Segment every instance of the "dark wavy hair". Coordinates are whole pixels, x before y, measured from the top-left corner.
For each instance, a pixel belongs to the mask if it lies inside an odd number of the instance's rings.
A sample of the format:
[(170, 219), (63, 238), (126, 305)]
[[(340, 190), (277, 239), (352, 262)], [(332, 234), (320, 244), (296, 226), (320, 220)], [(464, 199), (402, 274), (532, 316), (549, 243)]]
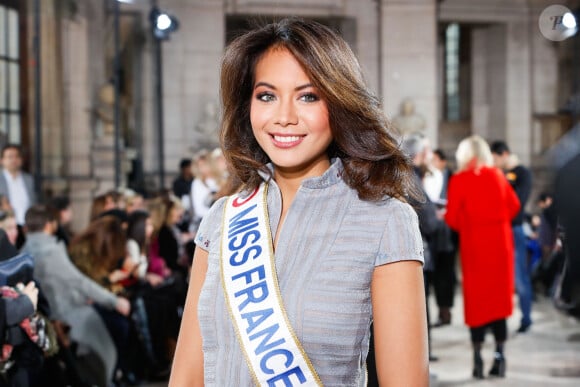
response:
[(90, 223), (88, 227), (81, 233), (74, 237), (69, 246), (69, 255), (77, 267), (86, 274), (92, 278), (102, 278), (98, 275), (106, 273), (107, 275), (113, 270), (120, 267), (120, 263), (126, 257), (126, 234), (123, 228), (121, 220), (115, 216), (109, 215), (100, 217)]
[(128, 215), (127, 238), (134, 240), (138, 245), (142, 253), (145, 253), (148, 243), (146, 234), (147, 220), (151, 215), (146, 211), (142, 210), (137, 210)]
[(222, 125), (220, 135), (222, 149), (233, 174), (241, 183), (244, 188), (254, 188), (262, 181), (257, 170), (269, 173), (265, 166), (270, 160), (254, 138), (250, 121), (250, 107), (255, 78), (255, 67), (260, 58), (271, 48), (286, 48), (297, 60), (327, 105), (333, 140), (327, 151), (329, 158), (339, 157), (344, 165), (343, 179), (351, 188), (355, 189), (362, 200), (377, 201), (384, 199), (386, 195), (402, 199), (416, 191), (411, 180), (412, 168), (408, 160), (401, 151), (379, 101), (366, 85), (358, 61), (346, 42), (334, 31), (314, 21), (289, 18), (254, 29), (235, 39), (227, 48), (222, 61), (220, 94), (222, 105)]

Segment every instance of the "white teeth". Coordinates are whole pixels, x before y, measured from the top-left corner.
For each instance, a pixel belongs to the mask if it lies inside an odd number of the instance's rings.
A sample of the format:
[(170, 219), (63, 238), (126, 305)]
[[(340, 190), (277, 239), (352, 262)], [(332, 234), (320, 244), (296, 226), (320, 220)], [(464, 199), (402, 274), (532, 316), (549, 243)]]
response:
[(288, 143), (297, 141), (301, 138), (298, 136), (274, 136), (274, 139), (279, 142), (284, 142)]

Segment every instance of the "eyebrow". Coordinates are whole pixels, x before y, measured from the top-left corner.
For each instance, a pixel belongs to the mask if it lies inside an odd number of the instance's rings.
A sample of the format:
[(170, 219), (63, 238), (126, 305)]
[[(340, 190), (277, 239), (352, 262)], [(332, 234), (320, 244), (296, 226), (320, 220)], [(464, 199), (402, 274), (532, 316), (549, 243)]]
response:
[[(260, 86), (264, 86), (270, 88), (274, 90), (277, 90), (277, 88), (273, 85), (266, 82), (258, 82), (254, 87), (254, 89), (258, 88)], [(311, 83), (309, 83), (302, 85), (298, 86), (293, 90), (298, 91), (305, 89), (306, 88), (313, 87), (315, 86)]]

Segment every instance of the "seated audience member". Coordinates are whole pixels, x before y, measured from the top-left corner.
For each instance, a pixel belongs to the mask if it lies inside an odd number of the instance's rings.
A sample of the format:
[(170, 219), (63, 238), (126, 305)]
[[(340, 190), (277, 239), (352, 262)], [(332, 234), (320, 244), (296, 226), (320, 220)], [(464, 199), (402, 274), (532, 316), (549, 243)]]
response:
[(115, 209), (124, 209), (125, 203), (123, 195), (115, 190), (111, 190), (103, 194), (96, 196), (93, 200), (91, 208), (90, 217), (90, 221), (97, 219), (104, 212)]
[(2, 149), (0, 153), (0, 162), (2, 166), (0, 173), (0, 194), (6, 196), (15, 215), (19, 231), (16, 247), (20, 248), (24, 242), (25, 235), (23, 229), (25, 212), (29, 207), (37, 202), (33, 177), (22, 169), (23, 165), (23, 153), (21, 145), (13, 144), (6, 144)]
[(79, 271), (72, 262), (63, 243), (58, 242), (54, 234), (57, 224), (52, 212), (42, 205), (35, 205), (27, 211), (25, 219), (28, 232), (26, 242), (23, 247), (23, 251), (30, 253), (35, 259), (35, 276), (42, 283), (43, 289), (50, 304), (53, 318), (62, 321), (70, 326), (70, 339), (79, 344), (79, 355), (95, 354), (100, 362), (99, 366), (91, 363), (90, 369), (100, 369), (95, 384), (102, 385), (107, 385), (112, 381), (117, 355), (114, 344), (103, 321), (92, 305), (98, 305), (103, 308), (116, 311), (125, 316), (129, 315), (130, 305), (127, 299), (116, 296)]
[(127, 235), (127, 252), (135, 267), (132, 273), (134, 277), (144, 280), (154, 286), (158, 285), (163, 281), (163, 277), (154, 273), (148, 273), (148, 262), (147, 253), (149, 246), (151, 237), (154, 229), (152, 221), (148, 212), (142, 210), (138, 210), (129, 214), (128, 218)]
[(191, 159), (185, 158), (180, 160), (179, 167), (180, 171), (178, 176), (175, 179), (172, 184), (172, 191), (175, 196), (181, 199), (185, 196), (189, 196), (191, 189), (191, 185), (193, 180), (192, 163)]
[(124, 209), (128, 215), (135, 211), (144, 210), (145, 208), (145, 203), (144, 199), (142, 195), (130, 189), (124, 189), (123, 194), (125, 205)]
[(150, 240), (148, 252), (148, 273), (153, 273), (160, 276), (165, 279), (171, 275), (171, 269), (169, 269), (163, 258), (159, 253), (159, 243), (157, 235), (165, 220), (167, 207), (165, 204), (165, 199), (158, 197), (149, 202), (148, 206), (151, 220), (153, 227), (153, 233)]
[[(147, 259), (147, 252), (153, 229), (153, 225), (148, 212), (142, 211), (135, 211), (129, 215), (129, 221), (127, 231), (127, 248), (132, 260), (140, 266), (133, 272), (141, 281), (131, 286), (130, 290), (132, 294), (133, 304), (137, 304), (141, 298), (145, 306), (151, 341), (145, 345), (146, 351), (151, 344), (151, 352), (150, 360), (153, 366), (157, 368), (156, 372), (167, 368), (172, 358), (173, 352), (179, 329), (180, 319), (178, 314), (179, 306), (177, 301), (180, 297), (179, 290), (175, 284), (154, 273), (147, 273), (148, 264)], [(146, 334), (141, 334), (141, 341), (145, 339)]]
[[(20, 283), (14, 288), (7, 286), (2, 286), (0, 294), (0, 348), (4, 349), (0, 355), (0, 386), (30, 386), (32, 376), (40, 371), (43, 356), (40, 348), (36, 348), (21, 328), (21, 324), (30, 324), (30, 319), (37, 310), (39, 291), (34, 282), (32, 281), (25, 285)], [(8, 239), (4, 231), (0, 229), (0, 262), (15, 257), (19, 253)]]
[(70, 224), (72, 220), (73, 216), (73, 212), (69, 198), (65, 196), (58, 196), (53, 198), (50, 202), (49, 207), (55, 214), (57, 221), (58, 225), (55, 234), (58, 240), (63, 242), (67, 246), (68, 246), (72, 236), (72, 233), (70, 229)]
[(0, 210), (0, 228), (4, 230), (7, 238), (12, 245), (16, 246), (18, 235), (18, 229), (16, 221), (14, 214), (11, 210)]
[(219, 189), (218, 182), (216, 181), (215, 170), (212, 163), (211, 155), (207, 150), (203, 150), (195, 157), (193, 169), (194, 179), (191, 187), (192, 209), (193, 213), (192, 226), (192, 231), (196, 232), (202, 218), (208, 213), (209, 209), (215, 200), (215, 195)]
[(178, 230), (176, 225), (181, 211), (179, 201), (160, 197), (153, 200), (150, 204), (150, 213), (154, 231), (148, 248), (149, 262), (148, 272), (157, 274), (165, 279), (164, 284), (170, 284), (179, 306), (183, 306), (187, 289), (186, 278), (188, 271), (187, 262), (184, 263), (180, 257), (184, 257), (185, 248), (183, 244), (184, 239), (182, 233)]
[(178, 228), (183, 212), (181, 204), (174, 196), (168, 200), (164, 200), (165, 210), (165, 216), (161, 225), (156, 231), (155, 235), (158, 250), (156, 251), (164, 260), (168, 268), (175, 272), (179, 272), (187, 276), (187, 268), (189, 263), (185, 248), (186, 243), (192, 239), (192, 235), (188, 233), (184, 233)]
[[(99, 284), (116, 294), (124, 294), (125, 287), (123, 281), (127, 280), (137, 267), (127, 255), (126, 246), (126, 236), (124, 226), (119, 216), (104, 215), (90, 223), (87, 229), (77, 235), (71, 242), (69, 248), (70, 257), (79, 270)], [(95, 305), (96, 310), (104, 321), (115, 343), (118, 355), (118, 368), (124, 377), (132, 378), (132, 372), (127, 362), (129, 355), (127, 350), (131, 325), (127, 316), (99, 305)], [(108, 214), (117, 211), (125, 215), (124, 211), (117, 209), (107, 211)]]
[(72, 260), (79, 270), (99, 284), (113, 292), (117, 292), (123, 288), (118, 283), (128, 277), (133, 266), (127, 258), (126, 249), (126, 237), (122, 221), (119, 217), (112, 215), (106, 215), (98, 218), (90, 223), (88, 227), (73, 239), (69, 247), (69, 254)]

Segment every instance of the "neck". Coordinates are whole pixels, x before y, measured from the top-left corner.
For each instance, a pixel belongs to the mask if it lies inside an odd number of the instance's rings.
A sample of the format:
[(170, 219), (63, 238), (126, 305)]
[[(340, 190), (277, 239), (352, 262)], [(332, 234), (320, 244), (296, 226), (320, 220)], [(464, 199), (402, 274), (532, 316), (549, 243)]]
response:
[(282, 168), (275, 166), (274, 171), (274, 179), (281, 191), (283, 202), (283, 207), (288, 208), (303, 181), (308, 178), (320, 176), (330, 167), (330, 160), (325, 157), (319, 160), (306, 169), (303, 168), (289, 169)]
[(18, 170), (7, 170), (8, 173), (13, 177), (17, 177), (19, 175), (20, 171)]
[(284, 204), (289, 204), (293, 199), (301, 184), (303, 179), (291, 179), (282, 177), (279, 175), (274, 177), (280, 190)]
[(309, 178), (321, 176), (330, 166), (330, 160), (326, 157), (319, 160), (306, 169), (300, 168), (292, 169), (288, 169), (275, 166), (274, 169), (274, 178), (282, 193), (289, 193), (293, 196), (297, 191), (304, 180)]

